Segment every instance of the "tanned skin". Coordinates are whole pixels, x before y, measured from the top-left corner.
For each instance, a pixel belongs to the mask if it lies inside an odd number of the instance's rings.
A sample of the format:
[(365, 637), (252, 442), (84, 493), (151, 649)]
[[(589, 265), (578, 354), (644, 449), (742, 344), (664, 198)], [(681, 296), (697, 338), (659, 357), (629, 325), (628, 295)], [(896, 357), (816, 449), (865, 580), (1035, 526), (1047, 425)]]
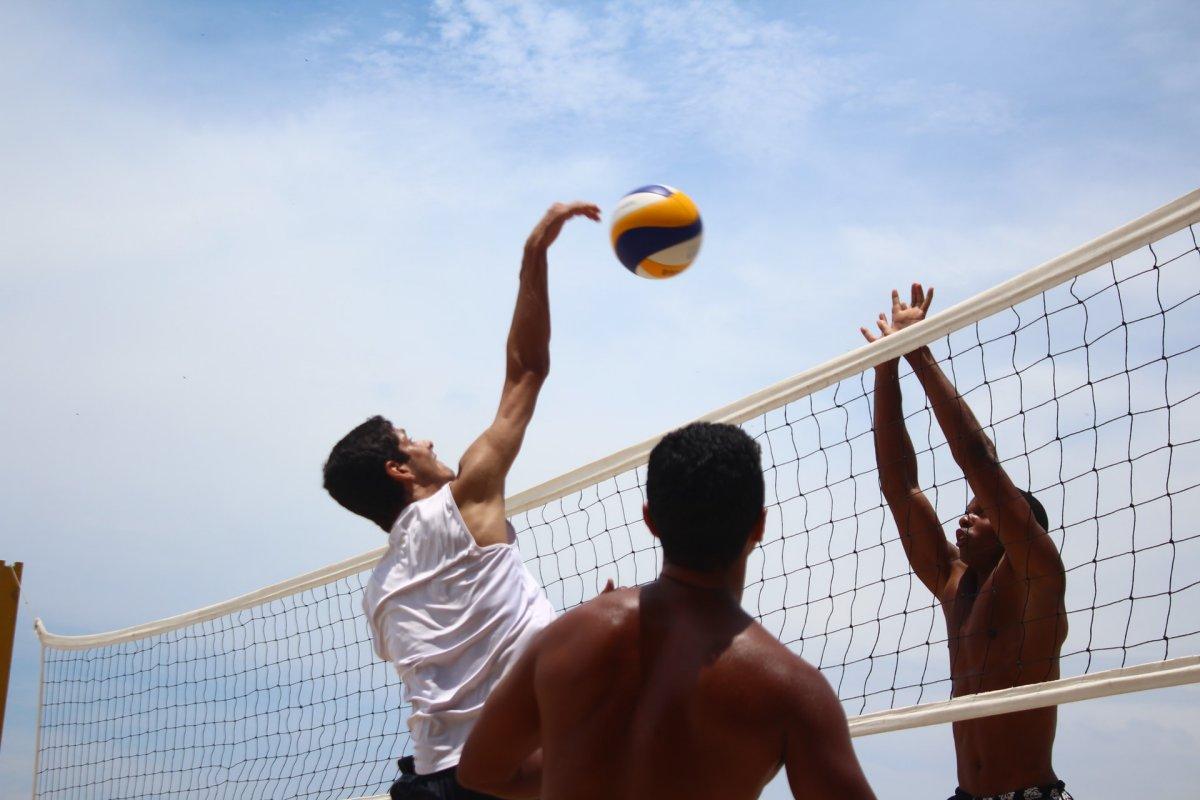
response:
[[(1065, 573), (1059, 552), (999, 462), (993, 443), (926, 346), (904, 355), (926, 393), (953, 456), (975, 495), (962, 515), (953, 545), (944, 535), (934, 507), (919, 488), (917, 459), (904, 422), (897, 360), (878, 365), (875, 375), (875, 446), (882, 488), (914, 573), (940, 601), (947, 625), (953, 697), (1036, 683), (1059, 678), (1059, 655), (1066, 636)], [(970, 794), (984, 796), (1056, 782), (1051, 755), (1056, 728), (1056, 706), (953, 723), (959, 785)], [(910, 303), (904, 303), (893, 290), (891, 320), (882, 312), (876, 322), (881, 336), (859, 329), (870, 343), (925, 319), (934, 292), (913, 283)]]
[[(569, 612), (544, 630), (493, 692), (464, 749), (457, 776), (464, 786), (501, 797), (561, 800), (736, 800), (755, 798), (783, 765), (795, 798), (868, 800), (874, 796), (854, 755), (842, 706), (824, 678), (748, 616), (740, 605), (747, 556), (762, 536), (765, 511), (737, 563), (722, 571), (708, 574), (666, 563), (658, 580), (641, 587), (611, 591)], [(541, 787), (531, 784), (528, 759), (541, 748), (543, 754)], [(655, 529), (647, 508), (643, 514), (652, 533)]]
[[(519, 451), (549, 369), (550, 316), (547, 281), (548, 251), (567, 220), (580, 215), (599, 222), (600, 212), (595, 204), (580, 202), (554, 204), (534, 228), (525, 245), (518, 292), (506, 347), (506, 372), (497, 414), (489, 427), (466, 450), (456, 472), (438, 460), (430, 440), (412, 440), (404, 429), (396, 429), (401, 449), (409, 458), (404, 462), (390, 461), (385, 464), (389, 477), (404, 485), (412, 503), (430, 496), (452, 481), (451, 491), (469, 531), (480, 547), (509, 541), (504, 502), (506, 477)], [(396, 520), (379, 520), (384, 529), (389, 531)]]

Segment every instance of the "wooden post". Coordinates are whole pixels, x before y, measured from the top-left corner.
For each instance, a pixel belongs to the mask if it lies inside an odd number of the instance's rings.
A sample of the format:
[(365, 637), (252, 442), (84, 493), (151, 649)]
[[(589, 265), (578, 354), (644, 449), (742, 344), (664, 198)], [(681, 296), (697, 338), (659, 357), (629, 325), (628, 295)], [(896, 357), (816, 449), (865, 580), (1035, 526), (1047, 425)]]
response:
[(10, 566), (0, 559), (0, 739), (2, 739), (6, 702), (19, 600), (23, 563), (16, 562)]

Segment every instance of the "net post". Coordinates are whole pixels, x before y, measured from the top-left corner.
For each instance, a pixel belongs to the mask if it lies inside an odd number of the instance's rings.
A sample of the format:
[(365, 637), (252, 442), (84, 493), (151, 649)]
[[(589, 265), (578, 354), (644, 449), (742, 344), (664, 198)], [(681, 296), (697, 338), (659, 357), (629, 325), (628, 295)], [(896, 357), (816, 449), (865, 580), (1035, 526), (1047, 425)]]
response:
[(45, 669), (46, 646), (43, 636), (45, 630), (40, 618), (35, 618), (34, 628), (39, 640), (39, 674), (37, 700), (37, 711), (35, 727), (35, 749), (32, 767), (31, 800), (37, 800), (43, 740), (43, 719), (45, 696)]
[(6, 707), (6, 703), (19, 601), (23, 563), (18, 561), (10, 565), (0, 559), (0, 742), (2, 738)]

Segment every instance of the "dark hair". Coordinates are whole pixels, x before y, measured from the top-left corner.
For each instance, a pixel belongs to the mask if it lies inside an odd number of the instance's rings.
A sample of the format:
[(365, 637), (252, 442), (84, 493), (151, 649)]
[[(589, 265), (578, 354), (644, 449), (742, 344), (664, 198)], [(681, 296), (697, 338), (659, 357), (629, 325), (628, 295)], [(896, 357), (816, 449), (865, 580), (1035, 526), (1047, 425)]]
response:
[(1028, 503), (1034, 517), (1044, 531), (1049, 531), (1049, 522), (1047, 513), (1044, 507), (1033, 494), (1027, 491), (1018, 489), (1020, 493)]
[(403, 485), (389, 478), (386, 473), (387, 461), (406, 462), (409, 457), (401, 450), (394, 426), (385, 418), (379, 415), (372, 417), (349, 432), (334, 446), (323, 468), (324, 487), (339, 504), (354, 513), (367, 518), (386, 528), (390, 527), (409, 500)]
[(650, 454), (646, 487), (649, 513), (659, 536), (666, 560), (678, 566), (705, 571), (715, 571), (733, 564), (739, 556), (762, 511), (764, 496), (760, 446), (741, 429), (732, 425), (697, 422), (669, 433), (656, 445)]

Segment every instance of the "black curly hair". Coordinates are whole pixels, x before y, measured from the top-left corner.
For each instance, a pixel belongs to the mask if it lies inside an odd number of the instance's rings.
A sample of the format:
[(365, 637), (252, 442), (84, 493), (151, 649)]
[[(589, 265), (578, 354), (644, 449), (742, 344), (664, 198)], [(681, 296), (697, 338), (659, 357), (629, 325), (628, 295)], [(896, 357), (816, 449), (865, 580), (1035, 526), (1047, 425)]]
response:
[(732, 565), (739, 557), (763, 509), (764, 489), (760, 446), (741, 429), (733, 425), (697, 422), (669, 433), (654, 447), (649, 460), (646, 489), (649, 513), (659, 536), (666, 560), (675, 565), (703, 571), (716, 571)]
[(390, 528), (410, 499), (403, 485), (389, 478), (386, 473), (386, 464), (390, 461), (405, 463), (409, 458), (400, 448), (399, 439), (391, 422), (377, 414), (354, 428), (334, 446), (323, 468), (324, 487), (339, 504), (354, 513), (371, 520), (386, 530)]

